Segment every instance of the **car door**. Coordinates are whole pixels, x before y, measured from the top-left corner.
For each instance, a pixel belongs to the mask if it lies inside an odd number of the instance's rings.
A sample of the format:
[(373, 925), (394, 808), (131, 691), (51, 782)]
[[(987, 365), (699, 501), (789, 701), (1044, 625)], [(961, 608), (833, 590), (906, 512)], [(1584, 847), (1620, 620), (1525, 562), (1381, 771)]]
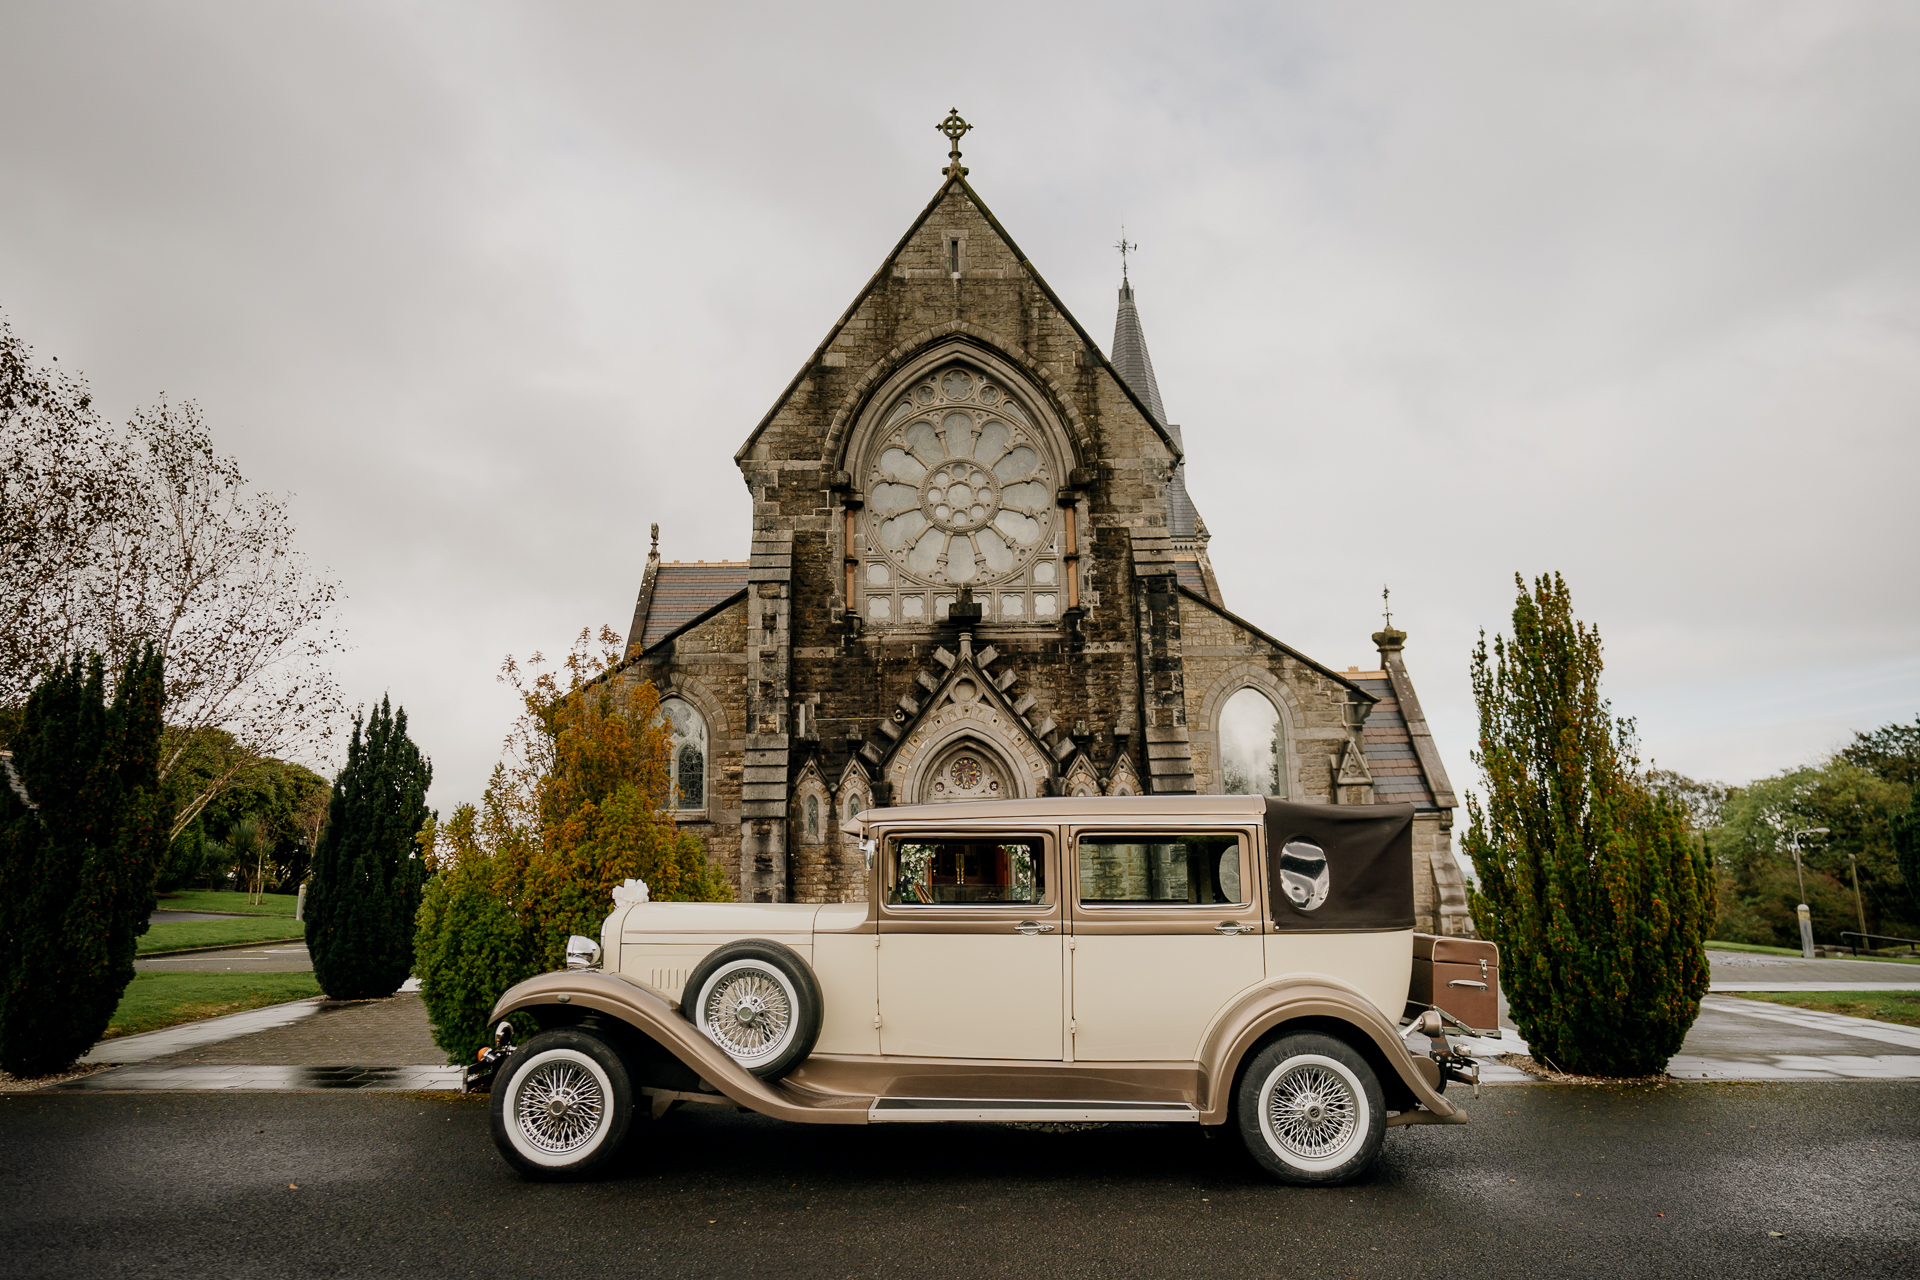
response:
[(1072, 1050), (1075, 1061), (1192, 1061), (1206, 1026), (1232, 996), (1264, 979), (1264, 959), (1253, 831), (1233, 829), (1107, 827), (1072, 831), (1066, 861), (1071, 873), (1070, 949)]
[(1057, 834), (1043, 829), (1019, 828), (998, 832), (889, 832), (882, 843), (878, 930), (880, 1044), (884, 1055), (951, 1058), (1061, 1060), (1064, 1050), (1063, 910), (1060, 903)]

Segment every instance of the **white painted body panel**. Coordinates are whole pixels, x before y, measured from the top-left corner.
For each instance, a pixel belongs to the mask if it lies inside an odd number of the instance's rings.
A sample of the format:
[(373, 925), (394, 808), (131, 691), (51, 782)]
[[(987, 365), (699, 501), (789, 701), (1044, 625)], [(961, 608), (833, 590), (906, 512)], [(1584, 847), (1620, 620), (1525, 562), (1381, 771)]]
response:
[(1212, 934), (1075, 937), (1072, 950), (1074, 1045), (1075, 1061), (1185, 1061), (1197, 1058), (1203, 1032), (1238, 993), (1258, 985), (1266, 975), (1260, 934), (1228, 937)]
[(879, 951), (880, 1050), (886, 1055), (1059, 1061), (1064, 1053), (1063, 941), (1057, 932), (1032, 936), (989, 934), (889, 933), (881, 936)]
[(1263, 936), (1267, 979), (1328, 977), (1363, 994), (1391, 1022), (1398, 1022), (1403, 1013), (1411, 982), (1413, 955), (1413, 930), (1378, 933), (1278, 933)]
[(612, 935), (616, 916), (619, 920), (618, 973), (653, 987), (672, 999), (681, 1001), (689, 974), (708, 953), (722, 944), (746, 938), (764, 938), (790, 947), (810, 965), (814, 964), (814, 925), (823, 908), (810, 904), (786, 904), (651, 902), (624, 907), (610, 918), (604, 934)]
[[(878, 1010), (878, 950), (875, 945), (877, 933), (819, 933), (814, 940), (812, 965), (823, 994), (823, 1025), (814, 1051), (820, 1053), (873, 1055), (880, 1053), (880, 1031), (875, 1021)], [(864, 921), (865, 907), (860, 905), (861, 916)]]

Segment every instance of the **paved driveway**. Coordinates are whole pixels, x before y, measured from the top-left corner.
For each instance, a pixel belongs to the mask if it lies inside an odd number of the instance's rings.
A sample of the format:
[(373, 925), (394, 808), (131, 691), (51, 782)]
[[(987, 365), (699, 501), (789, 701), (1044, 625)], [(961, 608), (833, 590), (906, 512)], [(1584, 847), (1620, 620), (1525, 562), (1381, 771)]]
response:
[(1114, 1278), (1421, 1277), (1914, 1277), (1920, 1238), (1920, 1085), (1867, 1083), (1574, 1088), (1547, 1085), (1484, 1091), (1467, 1126), (1391, 1130), (1381, 1163), (1361, 1185), (1333, 1190), (1284, 1189), (1259, 1177), (1233, 1138), (1208, 1141), (1192, 1126), (1117, 1126), (1085, 1133), (1029, 1132), (994, 1126), (799, 1127), (748, 1115), (677, 1112), (645, 1131), (607, 1181), (543, 1186), (519, 1181), (492, 1150), (483, 1101), (393, 1094), (14, 1094), (0, 1104), (0, 1271), (10, 1277), (606, 1277), (921, 1277)]

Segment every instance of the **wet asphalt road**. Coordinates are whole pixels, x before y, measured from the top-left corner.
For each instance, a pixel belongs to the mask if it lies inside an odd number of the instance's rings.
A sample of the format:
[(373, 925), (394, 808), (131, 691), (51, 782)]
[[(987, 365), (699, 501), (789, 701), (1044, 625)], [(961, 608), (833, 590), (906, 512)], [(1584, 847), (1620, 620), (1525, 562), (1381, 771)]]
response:
[(0, 1094), (0, 1273), (10, 1277), (601, 1276), (670, 1277), (1121, 1276), (1767, 1277), (1920, 1275), (1920, 1087), (1907, 1082), (1592, 1088), (1490, 1087), (1470, 1108), (1473, 1125), (1392, 1130), (1383, 1161), (1361, 1186), (1307, 1192), (1264, 1182), (1232, 1141), (1210, 1141), (1192, 1128), (1137, 1126), (1067, 1134), (953, 1126), (799, 1127), (745, 1114), (677, 1112), (643, 1133), (612, 1178), (591, 1184), (533, 1185), (515, 1178), (491, 1151), (484, 1102), (437, 1095)]

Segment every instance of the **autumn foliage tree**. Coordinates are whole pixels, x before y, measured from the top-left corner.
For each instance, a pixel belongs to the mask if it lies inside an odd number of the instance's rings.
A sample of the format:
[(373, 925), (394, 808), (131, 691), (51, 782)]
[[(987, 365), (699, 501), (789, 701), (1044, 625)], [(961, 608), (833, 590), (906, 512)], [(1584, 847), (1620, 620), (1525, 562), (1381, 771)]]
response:
[(630, 878), (645, 881), (654, 900), (721, 901), (732, 897), (724, 872), (710, 863), (699, 840), (679, 829), (670, 812), (669, 733), (654, 686), (616, 673), (620, 638), (604, 627), (597, 640), (584, 630), (559, 668), (529, 676), (510, 658), (501, 673), (522, 699), (522, 712), (480, 806), (462, 805), (431, 840), (433, 875), (421, 909), (415, 950), (437, 1041), (455, 1061), (466, 1061), (487, 1035), (486, 1016), (501, 991), (527, 976), (562, 966), (567, 936), (577, 933), (598, 937), (614, 888)]
[(1574, 619), (1567, 584), (1556, 574), (1538, 578), (1531, 593), (1518, 575), (1512, 639), (1495, 636), (1491, 657), (1484, 636), (1473, 654), (1472, 679), (1480, 726), (1475, 762), (1482, 770), (1485, 799), (1468, 795), (1469, 825), (1463, 842), (1480, 880), (1470, 904), (1477, 929), (1502, 948), (1502, 982), (1517, 1026), (1537, 1059), (1569, 1072), (1606, 1076), (1656, 1074), (1679, 1048), (1708, 988), (1709, 971), (1703, 943), (1712, 928), (1715, 898), (1712, 868), (1677, 802), (1651, 788), (1639, 771), (1632, 721), (1614, 718), (1600, 692), (1601, 640), (1597, 630)]

